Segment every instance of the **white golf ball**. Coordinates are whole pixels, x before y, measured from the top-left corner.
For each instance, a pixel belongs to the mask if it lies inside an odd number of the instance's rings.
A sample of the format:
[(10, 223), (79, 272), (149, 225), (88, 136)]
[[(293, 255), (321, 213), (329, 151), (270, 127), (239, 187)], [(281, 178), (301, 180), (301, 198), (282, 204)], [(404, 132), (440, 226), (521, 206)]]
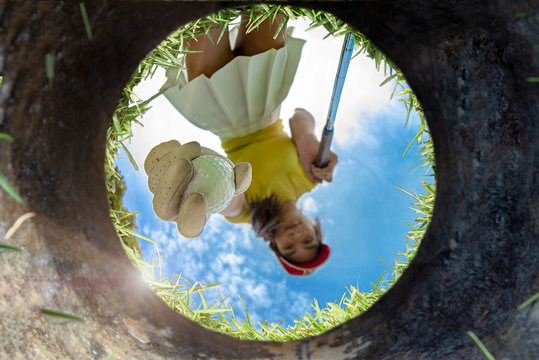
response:
[(194, 174), (192, 179), (185, 192), (185, 196), (195, 192), (201, 193), (206, 196), (208, 203), (208, 213), (217, 213), (223, 210), (228, 206), (232, 199), (235, 191), (234, 170), (230, 163), (226, 160), (218, 156), (210, 155), (204, 155), (196, 158), (192, 161), (194, 168)]

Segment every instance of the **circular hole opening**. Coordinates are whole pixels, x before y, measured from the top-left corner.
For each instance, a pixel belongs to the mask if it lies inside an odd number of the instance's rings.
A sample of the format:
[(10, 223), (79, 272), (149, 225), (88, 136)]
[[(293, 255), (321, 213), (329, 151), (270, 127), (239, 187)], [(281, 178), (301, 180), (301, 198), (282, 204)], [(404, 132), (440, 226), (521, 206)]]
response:
[[(412, 258), (430, 218), (434, 198), (433, 155), (427, 128), (420, 107), (399, 70), (362, 35), (356, 32), (356, 47), (347, 74), (337, 115), (332, 150), (340, 157), (332, 182), (319, 185), (299, 198), (296, 205), (309, 219), (320, 218), (323, 230), (323, 242), (331, 246), (331, 256), (325, 264), (308, 277), (292, 277), (285, 272), (266, 243), (252, 232), (249, 225), (232, 224), (219, 215), (212, 215), (202, 235), (192, 240), (179, 235), (175, 223), (162, 221), (155, 215), (144, 169), (144, 160), (151, 148), (162, 142), (176, 138), (181, 144), (195, 140), (202, 145), (224, 154), (219, 137), (191, 125), (164, 96), (157, 96), (166, 80), (165, 68), (184, 64), (172, 50), (193, 33), (193, 23), (181, 27), (165, 40), (141, 65), (124, 92), (109, 131), (109, 149), (106, 167), (111, 200), (111, 213), (129, 255), (159, 296), (181, 313), (212, 329), (251, 339), (284, 340), (318, 334), (366, 310), (390, 287)], [(281, 105), (280, 114), (285, 131), (290, 134), (289, 120), (296, 107), (306, 108), (316, 119), (315, 136), (320, 138), (327, 115), (344, 36), (330, 36), (352, 30), (331, 14), (296, 8), (260, 5), (255, 9), (264, 11), (251, 13), (257, 24), (265, 13), (295, 14), (297, 18), (288, 20), (287, 29), (293, 28), (292, 37), (306, 40), (290, 91)], [(236, 19), (230, 23), (228, 37), (233, 45), (239, 18), (236, 10), (228, 9), (205, 18), (224, 23), (236, 13)], [(282, 328), (296, 327), (282, 335), (276, 324)], [(260, 337), (252, 335), (247, 328), (255, 328)]]

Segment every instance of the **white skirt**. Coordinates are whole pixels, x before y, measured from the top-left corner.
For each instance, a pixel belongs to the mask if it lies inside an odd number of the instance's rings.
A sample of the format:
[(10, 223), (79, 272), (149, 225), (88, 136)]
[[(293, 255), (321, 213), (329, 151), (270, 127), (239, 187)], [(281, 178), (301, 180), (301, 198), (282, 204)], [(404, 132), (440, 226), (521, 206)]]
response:
[(287, 95), (293, 82), (305, 40), (289, 37), (284, 47), (277, 50), (271, 49), (263, 53), (252, 56), (238, 56), (216, 72), (209, 78), (203, 74), (187, 83), (184, 71), (178, 74), (178, 68), (169, 68), (166, 73), (167, 81), (162, 88), (165, 96), (174, 107), (188, 120), (196, 126), (209, 131), (219, 136), (223, 142), (235, 138), (247, 135), (269, 126), (279, 119), (280, 105)]

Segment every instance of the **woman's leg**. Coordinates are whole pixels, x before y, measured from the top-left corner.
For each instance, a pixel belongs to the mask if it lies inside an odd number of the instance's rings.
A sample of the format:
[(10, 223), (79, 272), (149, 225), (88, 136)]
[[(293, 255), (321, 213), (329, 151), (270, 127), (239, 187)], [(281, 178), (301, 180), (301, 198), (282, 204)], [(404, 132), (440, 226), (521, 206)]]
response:
[(189, 82), (203, 73), (209, 78), (218, 70), (224, 66), (233, 59), (234, 55), (230, 47), (228, 29), (226, 29), (221, 39), (217, 42), (222, 31), (222, 27), (216, 28), (210, 30), (208, 35), (212, 37), (213, 43), (207, 35), (200, 36), (196, 39), (192, 39), (188, 41), (189, 46), (188, 51), (202, 51), (201, 53), (189, 54), (186, 55), (186, 63)]
[(235, 55), (239, 55), (252, 56), (266, 51), (272, 48), (278, 49), (284, 46), (286, 30), (286, 27), (281, 31), (275, 40), (273, 37), (283, 19), (283, 15), (278, 14), (270, 25), (271, 18), (266, 19), (255, 29), (248, 33), (247, 32), (248, 24), (249, 20), (248, 16), (242, 16), (242, 20), (239, 31), (234, 52)]

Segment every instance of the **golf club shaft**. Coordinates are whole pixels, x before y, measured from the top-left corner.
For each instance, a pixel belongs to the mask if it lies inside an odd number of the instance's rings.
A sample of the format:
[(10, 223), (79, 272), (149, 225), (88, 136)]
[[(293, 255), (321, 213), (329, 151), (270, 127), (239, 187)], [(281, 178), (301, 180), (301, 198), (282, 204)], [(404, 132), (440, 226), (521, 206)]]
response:
[(326, 167), (329, 161), (330, 148), (333, 136), (335, 119), (345, 79), (349, 64), (354, 48), (354, 36), (349, 32), (345, 37), (336, 76), (326, 123), (323, 131), (318, 154), (316, 162), (316, 166), (320, 168)]

